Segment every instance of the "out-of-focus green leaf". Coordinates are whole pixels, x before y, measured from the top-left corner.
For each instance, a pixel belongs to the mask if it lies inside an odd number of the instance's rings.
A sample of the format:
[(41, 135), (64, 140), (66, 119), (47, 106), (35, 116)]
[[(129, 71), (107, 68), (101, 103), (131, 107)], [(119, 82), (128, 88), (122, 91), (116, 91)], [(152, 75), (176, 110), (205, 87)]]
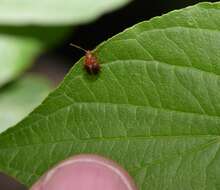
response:
[(38, 105), (39, 105), (44, 98), (45, 98), (48, 93), (50, 89), (48, 81), (39, 77), (33, 76), (27, 76), (1, 89), (0, 90), (0, 133), (9, 127), (10, 127), (14, 125), (22, 119), (29, 113)]
[(61, 40), (69, 33), (70, 29), (69, 27), (8, 27), (0, 27), (0, 82), (0, 86), (1, 86), (8, 82), (16, 77), (26, 69), (33, 63), (35, 57), (41, 52), (43, 48), (53, 45)]
[(18, 37), (6, 34), (4, 34), (0, 33), (0, 82), (0, 86), (15, 78), (17, 76), (24, 70), (33, 62), (33, 58), (38, 54), (41, 48), (41, 44), (36, 40), (30, 38), (24, 37)]
[(0, 33), (5, 34), (6, 34), (18, 37), (25, 37), (32, 38), (41, 42), (41, 44), (42, 42), (44, 47), (52, 44), (57, 43), (64, 39), (72, 30), (71, 27), (61, 26), (49, 26), (51, 27), (37, 26), (0, 26)]
[(30, 0), (0, 0), (0, 24), (11, 25), (24, 25), (28, 24), (47, 25), (64, 25), (75, 24), (73, 25), (84, 23), (90, 21), (107, 12), (115, 9), (122, 6), (132, 0), (40, 0), (36, 1)]

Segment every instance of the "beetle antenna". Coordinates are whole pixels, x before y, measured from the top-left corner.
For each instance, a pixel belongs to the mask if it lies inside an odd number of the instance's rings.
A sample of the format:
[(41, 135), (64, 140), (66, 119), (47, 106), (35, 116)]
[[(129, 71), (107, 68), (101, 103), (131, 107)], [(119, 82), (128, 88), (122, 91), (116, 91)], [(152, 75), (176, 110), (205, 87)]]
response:
[(75, 44), (71, 43), (70, 42), (70, 46), (74, 47), (83, 51), (86, 53), (88, 53), (86, 52), (88, 51), (83, 48)]

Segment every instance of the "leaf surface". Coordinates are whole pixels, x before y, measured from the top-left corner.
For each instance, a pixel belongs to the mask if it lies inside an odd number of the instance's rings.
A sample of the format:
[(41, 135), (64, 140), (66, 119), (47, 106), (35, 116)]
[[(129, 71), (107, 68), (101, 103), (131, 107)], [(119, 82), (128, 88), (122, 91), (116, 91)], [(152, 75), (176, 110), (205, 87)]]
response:
[(139, 24), (123, 32), (100, 45), (94, 52), (103, 68), (98, 76), (90, 76), (82, 69), (83, 60), (79, 61), (70, 72), (58, 89), (51, 93), (41, 106), (20, 123), (0, 135), (0, 170), (15, 177), (25, 184), (29, 186), (53, 165), (70, 156), (81, 153), (97, 153), (108, 157), (116, 161), (126, 168), (134, 178), (140, 190), (186, 190), (203, 189), (211, 190), (220, 189), (220, 137), (220, 44), (220, 3), (203, 3), (181, 10), (175, 11)]
[(23, 78), (14, 83), (10, 84), (7, 86), (1, 89), (0, 90), (0, 132), (1, 132), (10, 127), (14, 125), (20, 121), (26, 116), (36, 107), (39, 105), (49, 92), (50, 88), (48, 82), (48, 81), (39, 77), (33, 76), (30, 75)]
[(0, 23), (6, 25), (26, 25), (30, 24), (45, 25), (61, 25), (80, 24), (91, 21), (103, 14), (110, 11), (122, 6), (131, 0), (109, 0), (105, 1), (101, 0), (83, 0), (83, 2), (80, 0), (41, 0), (37, 1), (23, 0), (0, 0)]

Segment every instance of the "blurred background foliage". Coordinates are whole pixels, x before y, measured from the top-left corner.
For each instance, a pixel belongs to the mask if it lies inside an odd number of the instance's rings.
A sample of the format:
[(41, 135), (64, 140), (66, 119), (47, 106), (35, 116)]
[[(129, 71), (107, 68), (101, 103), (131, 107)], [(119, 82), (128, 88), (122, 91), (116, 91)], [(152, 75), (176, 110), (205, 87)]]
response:
[[(166, 1), (152, 0), (148, 1), (144, 0), (40, 0), (36, 1), (24, 0), (0, 0), (0, 98), (0, 132), (1, 132), (14, 125), (26, 116), (38, 105), (39, 105), (51, 90), (58, 85), (68, 71), (73, 65), (83, 54), (83, 53), (74, 49), (69, 46), (70, 41), (87, 49), (92, 49), (101, 42), (131, 26), (137, 23), (168, 12), (172, 10), (181, 8), (203, 1), (195, 0), (188, 0), (182, 1), (174, 0)], [(0, 173), (0, 189), (9, 190), (23, 190), (26, 188)]]

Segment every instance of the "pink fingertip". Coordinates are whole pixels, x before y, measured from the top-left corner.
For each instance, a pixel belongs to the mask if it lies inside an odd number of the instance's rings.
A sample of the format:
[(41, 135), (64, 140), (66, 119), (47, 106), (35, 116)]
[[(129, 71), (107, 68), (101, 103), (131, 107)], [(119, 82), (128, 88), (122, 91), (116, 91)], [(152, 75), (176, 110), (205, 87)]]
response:
[(125, 170), (113, 161), (108, 159), (101, 156), (89, 154), (85, 154), (76, 156), (62, 162), (56, 166), (43, 176), (31, 189), (32, 190), (93, 190), (137, 190), (133, 180)]

